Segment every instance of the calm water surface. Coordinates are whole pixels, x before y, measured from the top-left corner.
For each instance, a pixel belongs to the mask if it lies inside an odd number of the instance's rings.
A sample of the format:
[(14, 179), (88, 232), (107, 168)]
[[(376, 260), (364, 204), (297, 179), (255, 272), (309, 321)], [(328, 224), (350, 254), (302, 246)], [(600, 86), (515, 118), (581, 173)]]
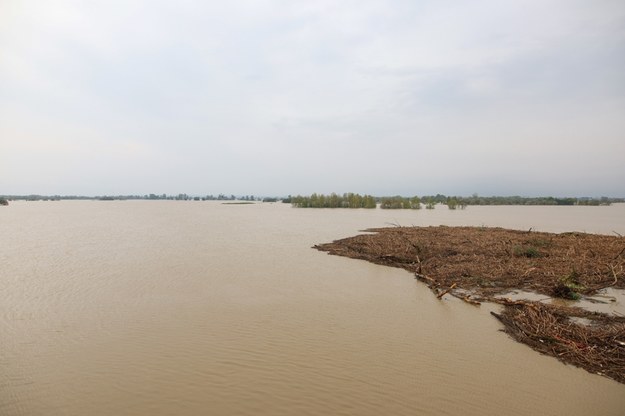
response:
[(16, 202), (0, 209), (0, 233), (4, 241), (0, 249), (0, 415), (320, 415), (505, 415), (625, 415), (625, 385), (557, 362), (509, 339), (488, 312), (495, 306), (474, 307), (455, 300), (439, 301), (407, 272), (316, 252), (311, 245), (353, 235), (362, 229), (389, 225), (484, 225), (557, 232), (578, 231), (625, 235), (625, 204), (608, 207), (470, 207), (465, 211), (305, 210), (282, 204), (228, 205), (211, 202), (146, 201), (65, 201), (57, 202)]

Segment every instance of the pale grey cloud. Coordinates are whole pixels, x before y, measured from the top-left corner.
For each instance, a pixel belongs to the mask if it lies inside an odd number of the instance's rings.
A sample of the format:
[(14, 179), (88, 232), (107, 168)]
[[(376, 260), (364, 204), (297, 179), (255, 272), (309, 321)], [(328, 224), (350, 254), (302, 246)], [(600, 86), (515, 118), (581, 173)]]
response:
[(620, 1), (434, 1), (331, 1), (299, 2), (274, 0), (225, 2), (109, 1), (103, 2), (3, 0), (0, 7), (0, 193), (135, 193), (158, 192), (274, 194), (358, 191), (378, 194), (469, 193), (584, 195), (625, 195), (625, 70), (625, 5)]

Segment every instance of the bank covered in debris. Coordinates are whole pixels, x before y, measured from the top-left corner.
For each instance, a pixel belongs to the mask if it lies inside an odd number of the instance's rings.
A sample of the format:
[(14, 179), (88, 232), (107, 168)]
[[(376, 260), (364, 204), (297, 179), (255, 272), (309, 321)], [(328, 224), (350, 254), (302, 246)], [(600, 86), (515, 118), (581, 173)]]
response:
[[(599, 299), (594, 297), (607, 289), (618, 290), (625, 289), (625, 239), (621, 236), (598, 235), (574, 232), (558, 234), (484, 227), (401, 227), (370, 229), (365, 234), (314, 246), (319, 250), (338, 255), (406, 269), (428, 285), (440, 299), (449, 294), (474, 305), (484, 302), (493, 302), (503, 305), (503, 311), (492, 314), (501, 321), (510, 336), (542, 353), (553, 356), (562, 361), (625, 383), (625, 315), (617, 313), (603, 313), (578, 307), (575, 302), (553, 302), (552, 299), (587, 300), (594, 302), (608, 302), (617, 300), (606, 297)], [(539, 300), (513, 299), (506, 295), (512, 291), (522, 291), (538, 295)]]

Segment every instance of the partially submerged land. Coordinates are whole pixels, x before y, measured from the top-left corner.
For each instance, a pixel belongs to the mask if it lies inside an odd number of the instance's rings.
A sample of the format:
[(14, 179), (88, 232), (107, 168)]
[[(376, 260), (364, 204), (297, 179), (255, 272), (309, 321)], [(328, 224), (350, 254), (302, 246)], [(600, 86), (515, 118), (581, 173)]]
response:
[(603, 314), (561, 304), (527, 300), (512, 300), (505, 297), (506, 293), (515, 290), (529, 291), (543, 295), (545, 299), (556, 298), (577, 299), (590, 296), (605, 288), (625, 289), (625, 237), (578, 233), (566, 233), (560, 234), (481, 227), (440, 227), (404, 227), (369, 229), (369, 233), (315, 246), (319, 250), (338, 255), (406, 269), (415, 274), (416, 278), (424, 282), (441, 298), (448, 294), (475, 305), (485, 302), (493, 302), (503, 305), (503, 312), (492, 314), (503, 323), (506, 332), (515, 339), (542, 353), (553, 356), (562, 361), (625, 383), (625, 316)]
[(606, 205), (619, 202), (625, 202), (624, 198), (611, 198), (607, 197), (595, 198), (583, 197), (579, 198), (533, 197), (509, 196), (505, 197), (499, 196), (481, 197), (476, 194), (470, 197), (437, 195), (404, 197), (403, 196), (377, 197), (370, 195), (362, 195), (355, 193), (345, 193), (341, 195), (334, 193), (327, 195), (314, 193), (309, 196), (290, 196), (281, 201), (285, 203), (291, 203), (294, 207), (301, 208), (365, 208), (374, 209), (378, 206), (383, 209), (419, 209), (424, 205), (426, 209), (434, 209), (437, 204), (446, 205), (449, 209), (454, 210), (458, 208), (463, 209), (471, 205), (569, 205), (589, 205), (593, 206)]
[(123, 200), (166, 200), (199, 201), (245, 201), (280, 202), (292, 204), (296, 208), (365, 208), (374, 209), (378, 206), (383, 209), (419, 209), (423, 206), (427, 209), (434, 209), (437, 204), (444, 205), (453, 210), (473, 205), (583, 205), (598, 206), (625, 202), (625, 198), (605, 197), (552, 197), (492, 196), (486, 197), (475, 194), (469, 197), (465, 196), (448, 196), (441, 194), (409, 197), (401, 196), (382, 196), (362, 195), (355, 193), (345, 193), (341, 195), (333, 193), (327, 195), (314, 193), (309, 196), (296, 196), (280, 197), (276, 196), (228, 195), (222, 193), (217, 195), (189, 195), (185, 193), (173, 194), (157, 194), (152, 193), (143, 195), (103, 195), (95, 196), (73, 195), (40, 195), (36, 194), (20, 195), (0, 195), (4, 200), (47, 201), (74, 200), (98, 200), (102, 201)]

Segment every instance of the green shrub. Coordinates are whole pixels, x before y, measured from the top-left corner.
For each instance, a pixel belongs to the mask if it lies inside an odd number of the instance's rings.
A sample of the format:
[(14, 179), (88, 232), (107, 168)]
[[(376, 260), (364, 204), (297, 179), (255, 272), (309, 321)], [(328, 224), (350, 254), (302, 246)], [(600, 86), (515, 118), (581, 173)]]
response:
[(518, 257), (537, 258), (542, 256), (542, 255), (536, 247), (532, 246), (516, 246), (513, 248), (513, 252), (514, 256)]

